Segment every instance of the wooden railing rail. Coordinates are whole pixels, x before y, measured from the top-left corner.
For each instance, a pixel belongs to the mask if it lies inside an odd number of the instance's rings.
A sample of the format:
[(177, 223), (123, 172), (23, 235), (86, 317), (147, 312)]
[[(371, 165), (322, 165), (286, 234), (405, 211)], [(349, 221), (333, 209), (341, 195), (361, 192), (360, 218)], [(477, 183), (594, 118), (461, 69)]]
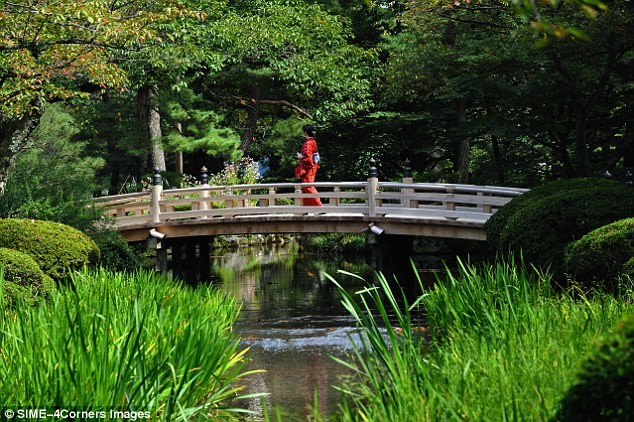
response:
[[(114, 218), (116, 227), (152, 222), (156, 224), (162, 222), (187, 219), (227, 218), (261, 214), (300, 214), (309, 213), (332, 214), (352, 214), (371, 217), (382, 216), (432, 217), (452, 220), (465, 219), (484, 222), (494, 212), (513, 198), (523, 193), (526, 189), (456, 184), (397, 182), (381, 182), (371, 177), (368, 181), (299, 183), (268, 183), (225, 186), (213, 186), (203, 185), (190, 188), (162, 190), (162, 186), (154, 185), (151, 192), (110, 196), (95, 199), (95, 205), (105, 208), (107, 216)], [(318, 196), (326, 204), (320, 208), (303, 206), (303, 199)], [(306, 186), (317, 187), (319, 194), (304, 194), (301, 189)]]

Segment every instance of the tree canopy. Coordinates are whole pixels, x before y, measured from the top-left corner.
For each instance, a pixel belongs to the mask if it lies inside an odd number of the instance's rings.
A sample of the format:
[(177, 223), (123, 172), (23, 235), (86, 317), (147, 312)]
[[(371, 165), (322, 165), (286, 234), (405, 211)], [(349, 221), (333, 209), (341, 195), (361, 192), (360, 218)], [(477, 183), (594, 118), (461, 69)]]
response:
[(383, 177), (396, 178), (403, 160), (410, 159), (416, 179), (531, 186), (557, 178), (605, 173), (622, 174), (634, 167), (632, 124), (633, 39), (631, 2), (625, 0), (537, 3), (528, 1), (338, 0), (69, 1), (59, 0), (50, 2), (14, 1), (0, 5), (0, 195), (20, 153), (33, 141), (50, 142), (46, 137), (33, 135), (46, 104), (57, 102), (73, 122), (69, 142), (78, 142), (104, 164), (96, 171), (104, 190), (120, 191), (126, 179), (141, 180), (150, 167), (195, 173), (203, 164), (213, 169), (247, 154), (268, 161), (275, 179), (289, 179), (302, 123), (315, 123), (324, 160), (320, 177), (357, 178), (363, 175), (369, 158), (374, 157)]

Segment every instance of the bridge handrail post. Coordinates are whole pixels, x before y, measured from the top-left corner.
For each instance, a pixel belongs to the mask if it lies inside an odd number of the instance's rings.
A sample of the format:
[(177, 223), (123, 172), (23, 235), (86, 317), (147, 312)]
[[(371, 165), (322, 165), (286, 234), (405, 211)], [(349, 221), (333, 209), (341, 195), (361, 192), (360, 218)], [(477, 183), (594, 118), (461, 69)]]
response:
[(262, 207), (274, 206), (276, 203), (275, 199), (276, 191), (275, 187), (273, 186), (269, 186), (268, 191), (266, 197), (261, 197), (258, 202), (258, 205)]
[(340, 201), (340, 197), (339, 194), (341, 193), (341, 189), (338, 185), (333, 188), (333, 195), (329, 200), (329, 205), (332, 206), (338, 206)]
[(296, 184), (295, 189), (295, 194), (294, 205), (297, 206), (303, 206), (303, 199), (300, 195), (302, 194), (302, 190), (300, 186)]
[[(207, 200), (210, 196), (209, 190), (205, 189), (200, 192), (200, 196), (199, 207), (200, 210), (208, 210), (208, 204)], [(208, 178), (207, 169), (204, 165), (201, 169), (201, 187), (208, 187)]]
[(269, 190), (268, 206), (275, 206), (276, 204), (276, 200), (275, 198), (276, 194), (276, 190), (273, 186), (269, 188)]
[[(492, 206), (487, 204), (482, 203), (482, 212), (486, 214), (492, 214), (493, 212)], [(479, 191), (475, 194), (480, 198), (485, 196), (483, 192)]]
[[(410, 188), (402, 188), (401, 191), (402, 198), (401, 199), (401, 206), (409, 208), (417, 208), (417, 200), (407, 199), (407, 195), (411, 195), (414, 193), (414, 189)], [(402, 184), (413, 184), (413, 180), (410, 161), (407, 158), (404, 163), (403, 170), (403, 175)]]
[[(226, 186), (225, 193), (225, 195), (227, 198), (233, 196), (232, 186)], [(225, 208), (234, 208), (234, 201), (231, 199), (225, 199)]]
[(377, 204), (376, 200), (378, 187), (378, 174), (377, 169), (375, 165), (376, 161), (374, 159), (370, 159), (369, 163), (368, 182), (366, 187), (366, 191), (368, 200), (368, 209), (369, 217), (375, 217)]
[(162, 196), (163, 184), (159, 169), (155, 167), (154, 174), (152, 180), (152, 203), (151, 214), (153, 223), (160, 223), (160, 203)]

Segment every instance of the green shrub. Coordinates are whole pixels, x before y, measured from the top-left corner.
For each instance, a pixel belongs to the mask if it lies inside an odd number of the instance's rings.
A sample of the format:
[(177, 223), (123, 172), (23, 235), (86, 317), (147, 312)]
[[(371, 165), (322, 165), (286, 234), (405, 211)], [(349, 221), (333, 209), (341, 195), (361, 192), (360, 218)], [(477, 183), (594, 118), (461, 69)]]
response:
[(92, 151), (85, 136), (77, 136), (84, 124), (82, 118), (76, 115), (75, 108), (61, 102), (46, 104), (39, 124), (31, 139), (31, 148), (19, 155), (14, 168), (9, 177), (4, 194), (0, 198), (0, 216), (4, 218), (25, 218), (60, 222), (83, 230), (91, 225), (104, 209), (97, 207), (87, 207), (86, 198), (91, 197), (96, 185), (96, 174), (107, 162)]
[(615, 182), (603, 179), (591, 178), (576, 178), (552, 182), (542, 186), (537, 187), (515, 198), (501, 208), (486, 221), (485, 225), (485, 229), (488, 241), (497, 249), (499, 243), (501, 232), (503, 231), (511, 217), (520, 209), (530, 203), (547, 196), (563, 191), (568, 191), (578, 189), (585, 189), (591, 186), (602, 186), (606, 184), (614, 184)]
[(616, 287), (614, 284), (623, 272), (624, 266), (634, 255), (634, 218), (620, 220), (594, 230), (584, 236), (580, 239), (569, 244), (565, 252), (565, 267), (567, 272), (575, 277), (577, 281), (585, 284), (596, 281), (601, 284), (610, 283), (612, 287)]
[(319, 234), (310, 237), (306, 245), (307, 249), (323, 253), (357, 253), (365, 250), (365, 235), (342, 233), (329, 233), (327, 234)]
[(30, 255), (42, 270), (46, 274), (58, 283), (68, 271), (80, 269), (84, 266), (93, 266), (99, 262), (99, 249), (93, 240), (78, 230), (64, 224), (45, 221), (21, 219), (2, 219), (0, 223), (0, 246), (21, 251)]
[(36, 262), (27, 254), (12, 249), (4, 248), (0, 248), (0, 276), (5, 304), (12, 304), (16, 302), (25, 303), (33, 303), (39, 298), (47, 296), (53, 287), (53, 282), (51, 278), (44, 274)]
[(603, 341), (594, 355), (583, 365), (578, 381), (569, 389), (561, 403), (561, 408), (557, 416), (558, 421), (631, 421), (634, 414), (634, 314), (631, 314), (618, 323), (614, 332)]
[(624, 276), (634, 279), (634, 257), (631, 257), (623, 266), (621, 275)]
[(103, 267), (111, 270), (124, 271), (134, 271), (143, 266), (144, 260), (143, 251), (136, 251), (125, 239), (119, 232), (112, 230), (99, 230), (89, 234), (90, 238), (96, 243), (100, 251), (100, 259), (98, 264)]
[(582, 181), (576, 181), (569, 190), (564, 183), (558, 183), (558, 188), (548, 194), (527, 200), (510, 216), (499, 236), (498, 249), (505, 251), (523, 251), (524, 258), (538, 265), (551, 265), (554, 272), (559, 272), (562, 268), (565, 247), (569, 243), (580, 238), (594, 229), (634, 215), (634, 191), (622, 184), (601, 179), (586, 179)]

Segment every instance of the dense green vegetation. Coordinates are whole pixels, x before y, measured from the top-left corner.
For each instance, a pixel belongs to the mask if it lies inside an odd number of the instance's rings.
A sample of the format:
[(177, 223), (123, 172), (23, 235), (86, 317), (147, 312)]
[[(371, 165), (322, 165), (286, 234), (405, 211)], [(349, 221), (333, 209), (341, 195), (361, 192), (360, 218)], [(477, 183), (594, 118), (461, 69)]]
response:
[(593, 230), (634, 214), (634, 196), (632, 189), (621, 183), (599, 179), (586, 178), (565, 180), (544, 185), (516, 198), (489, 219), (486, 224), (487, 238), (498, 250), (517, 253), (522, 252), (525, 259), (543, 267), (550, 266), (557, 275), (563, 271), (564, 253), (566, 246), (571, 242), (580, 238)]
[[(339, 387), (344, 396), (341, 413), (332, 420), (365, 420), (550, 420), (560, 413), (564, 420), (576, 420), (575, 416), (584, 415), (576, 406), (585, 400), (584, 409), (597, 405), (583, 420), (596, 420), (590, 415), (610, 417), (623, 422), (631, 415), (631, 355), (633, 350), (631, 317), (619, 324), (620, 319), (634, 313), (633, 290), (623, 291), (621, 296), (602, 294), (587, 296), (579, 292), (556, 292), (549, 276), (511, 261), (479, 266), (465, 264), (429, 290), (425, 290), (415, 302), (409, 304), (385, 278), (354, 295), (341, 290), (347, 308), (363, 330), (353, 356), (340, 362), (355, 374)], [(620, 328), (612, 335), (611, 331), (618, 323)], [(602, 347), (595, 349), (605, 336)]]
[[(298, 128), (309, 120), (317, 126), (323, 161), (320, 178), (357, 179), (365, 175), (368, 158), (377, 158), (380, 178), (398, 178), (402, 160), (410, 158), (417, 181), (465, 181), (533, 187), (563, 177), (600, 175), (607, 171), (621, 179), (634, 165), (632, 134), (626, 127), (632, 112), (632, 7), (629, 1), (563, 3), (555, 7), (524, 2), (439, 3), (425, 0), (391, 2), (364, 0), (153, 1), (137, 0), (122, 3), (99, 0), (88, 5), (66, 0), (27, 8), (7, 4), (0, 16), (0, 146), (0, 192), (19, 199), (26, 192), (34, 206), (0, 206), (1, 215), (42, 218), (46, 201), (62, 214), (61, 198), (78, 200), (94, 192), (117, 192), (141, 189), (151, 167), (179, 174), (176, 157), (183, 157), (183, 172), (198, 177), (203, 164), (214, 174), (242, 155), (267, 162), (270, 178), (290, 180), (301, 133)], [(51, 177), (60, 169), (72, 167), (73, 188), (56, 189)], [(60, 25), (70, 15), (77, 17), (76, 25)], [(25, 34), (40, 33), (37, 43)]]
[(48, 296), (52, 291), (54, 282), (51, 278), (44, 274), (36, 262), (28, 254), (12, 249), (4, 248), (0, 248), (0, 271), (3, 280), (2, 287), (2, 293), (4, 296), (4, 302), (7, 306), (11, 306), (27, 304), (32, 304), (37, 301)]
[[(342, 409), (342, 420), (475, 419), (574, 419), (579, 399), (598, 392), (629, 391), (610, 375), (617, 368), (632, 369), (618, 357), (631, 355), (631, 318), (610, 335), (616, 321), (633, 308), (630, 277), (634, 276), (631, 221), (634, 210), (634, 133), (631, 129), (634, 103), (634, 7), (629, 0), (439, 2), (431, 0), (186, 0), (75, 1), (7, 2), (0, 7), (0, 243), (3, 269), (0, 345), (1, 394), (6, 404), (122, 406), (127, 409), (149, 406), (167, 416), (223, 415), (222, 403), (234, 393), (232, 381), (241, 377), (242, 355), (228, 332), (237, 304), (210, 291), (194, 292), (138, 272), (143, 257), (115, 233), (102, 229), (99, 209), (87, 206), (94, 195), (137, 191), (148, 187), (151, 168), (161, 170), (166, 188), (195, 184), (204, 165), (213, 183), (258, 182), (255, 160), (269, 168), (263, 178), (291, 181), (303, 123), (315, 123), (322, 161), (317, 180), (363, 180), (370, 157), (376, 159), (380, 179), (400, 180), (405, 158), (411, 162), (414, 180), (517, 186), (533, 188), (497, 212), (487, 223), (487, 238), (498, 254), (520, 253), (526, 264), (504, 262), (481, 268), (466, 266), (408, 308), (383, 280), (381, 293), (370, 287), (362, 295), (384, 312), (379, 320), (348, 296), (348, 307), (367, 331), (366, 343), (349, 365), (360, 376), (341, 387), (348, 400)], [(363, 238), (355, 236), (315, 236), (311, 246), (335, 251), (360, 250)], [(595, 407), (602, 416), (617, 419), (631, 408), (631, 401), (610, 402), (598, 396), (610, 409)], [(553, 280), (560, 286), (592, 286), (597, 291), (554, 291)], [(77, 290), (50, 286), (50, 279), (70, 279)], [(420, 321), (411, 318), (424, 306)], [(52, 291), (48, 301), (34, 300)], [(87, 266), (95, 272), (75, 273)], [(593, 345), (604, 339), (595, 355)]]
[(62, 281), (70, 272), (81, 269), (85, 266), (94, 267), (99, 260), (100, 252), (95, 242), (82, 232), (72, 227), (59, 223), (38, 220), (16, 219), (1, 219), (0, 224), (0, 247), (9, 248), (29, 254), (44, 273), (57, 282)]
[(0, 398), (4, 407), (55, 408), (59, 406), (88, 410), (150, 411), (152, 420), (190, 420), (225, 417), (232, 413), (228, 401), (241, 394), (235, 382), (246, 374), (244, 355), (247, 350), (239, 350), (239, 343), (230, 330), (240, 306), (234, 300), (208, 286), (193, 290), (156, 275), (141, 272), (133, 276), (104, 271), (90, 272), (83, 271), (72, 275), (73, 288), (64, 287), (54, 291), (50, 300), (38, 307), (5, 307), (5, 299), (0, 299), (0, 376), (3, 381), (0, 387)]
[(614, 289), (619, 286), (614, 285), (622, 275), (633, 275), (625, 269), (625, 264), (634, 257), (634, 219), (628, 218), (595, 229), (578, 240), (570, 243), (566, 249), (565, 262), (566, 272), (580, 282), (584, 282), (590, 285), (598, 285)]
[(602, 420), (625, 421), (629, 419), (634, 412), (634, 384), (632, 380), (634, 376), (634, 313), (628, 315), (618, 322), (611, 333), (604, 336), (590, 357), (583, 365), (577, 381), (567, 392), (556, 420), (563, 421), (593, 421)]

